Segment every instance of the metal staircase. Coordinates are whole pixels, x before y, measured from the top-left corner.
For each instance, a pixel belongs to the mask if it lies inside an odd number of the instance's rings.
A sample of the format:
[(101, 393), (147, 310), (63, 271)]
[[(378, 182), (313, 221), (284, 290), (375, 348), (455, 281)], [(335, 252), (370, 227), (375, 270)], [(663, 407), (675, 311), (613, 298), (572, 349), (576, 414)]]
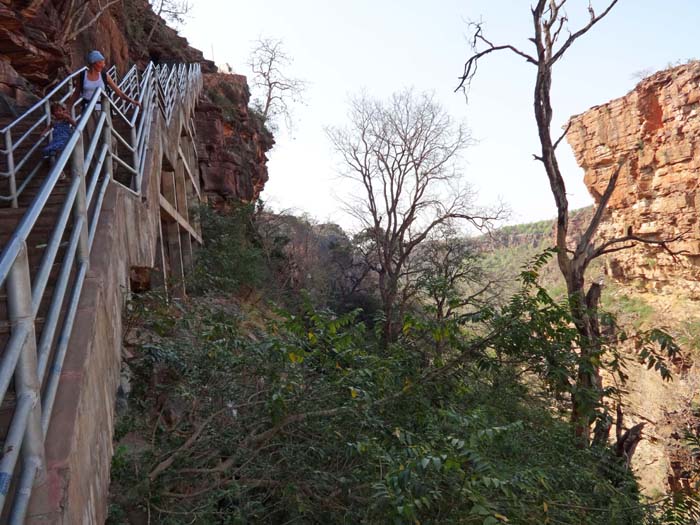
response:
[[(75, 77), (85, 70), (77, 71), (62, 81), (47, 96), (11, 122), (0, 120), (3, 141), (0, 156), (0, 437), (4, 451), (0, 463), (0, 523), (20, 524), (24, 521), (33, 486), (45, 473), (45, 441), (64, 359), (70, 350), (69, 343), (105, 195), (110, 184), (119, 184), (135, 195), (141, 195), (146, 155), (151, 139), (151, 126), (157, 111), (168, 126), (175, 111), (182, 111), (190, 119), (202, 86), (200, 65), (150, 65), (141, 73), (134, 67), (121, 79), (116, 79), (116, 71), (109, 72), (127, 95), (141, 103), (140, 109), (100, 90), (84, 110), (80, 101), (69, 109), (76, 118), (77, 126), (68, 143), (53, 164), (42, 158), (42, 149), (50, 138), (41, 133), (51, 122), (50, 103), (57, 101), (66, 103), (73, 99)], [(87, 131), (89, 118), (96, 121), (95, 131), (89, 136)]]

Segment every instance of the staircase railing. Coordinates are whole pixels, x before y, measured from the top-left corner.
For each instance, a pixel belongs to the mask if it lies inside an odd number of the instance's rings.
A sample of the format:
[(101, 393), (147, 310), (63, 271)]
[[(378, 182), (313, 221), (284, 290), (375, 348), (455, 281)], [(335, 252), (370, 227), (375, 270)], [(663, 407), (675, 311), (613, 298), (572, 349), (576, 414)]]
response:
[[(46, 472), (44, 445), (64, 360), (66, 356), (105, 194), (110, 183), (118, 183), (140, 195), (154, 112), (161, 110), (168, 126), (176, 111), (182, 111), (185, 123), (189, 122), (203, 83), (199, 65), (155, 66), (151, 63), (141, 74), (134, 66), (119, 82), (121, 90), (141, 103), (141, 107), (132, 107), (120, 99), (110, 98), (101, 88), (83, 110), (78, 102), (71, 110), (82, 109), (75, 131), (49, 171), (0, 255), (0, 286), (6, 290), (11, 333), (0, 358), (0, 403), (5, 401), (14, 379), (15, 409), (3, 447), (4, 453), (0, 461), (0, 515), (10, 503), (9, 524), (23, 524), (33, 485)], [(66, 78), (44, 98), (0, 132), (5, 138), (3, 154), (5, 168), (0, 174), (9, 180), (9, 193), (0, 197), (18, 208), (20, 196), (41, 171), (43, 159), (32, 165), (31, 159), (46, 139), (42, 137), (30, 145), (32, 134), (40, 127), (51, 123), (50, 102), (71, 100), (74, 92), (73, 79), (85, 70), (81, 69)], [(67, 168), (70, 179), (37, 270), (30, 270), (28, 238)], [(39, 330), (37, 315), (45, 296), (51, 272), (57, 261), (60, 265), (47, 311)], [(24, 153), (15, 155), (22, 144), (29, 148)], [(61, 248), (65, 248), (62, 260), (56, 261)], [(92, 133), (85, 131), (94, 123)]]

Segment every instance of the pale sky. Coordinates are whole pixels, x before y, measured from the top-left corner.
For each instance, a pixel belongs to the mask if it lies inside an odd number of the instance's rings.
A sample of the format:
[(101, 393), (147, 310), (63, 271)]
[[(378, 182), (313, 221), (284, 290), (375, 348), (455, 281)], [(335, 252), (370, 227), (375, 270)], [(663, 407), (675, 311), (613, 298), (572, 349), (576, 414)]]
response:
[[(480, 204), (489, 205), (500, 199), (512, 209), (510, 223), (529, 222), (554, 217), (555, 207), (542, 166), (531, 159), (538, 147), (532, 104), (534, 67), (505, 52), (482, 63), (466, 104), (463, 94), (453, 92), (470, 50), (466, 37), (468, 20), (483, 19), (487, 36), (496, 44), (513, 43), (531, 52), (529, 0), (343, 0), (259, 0), (244, 2), (197, 0), (180, 34), (220, 65), (229, 63), (237, 74), (248, 74), (247, 59), (253, 41), (260, 37), (281, 39), (288, 54), (295, 58), (288, 75), (307, 80), (306, 106), (296, 108), (293, 137), (279, 131), (268, 165), (270, 178), (261, 197), (276, 210), (288, 210), (351, 228), (350, 218), (342, 213), (337, 198), (347, 190), (338, 178), (338, 164), (323, 127), (345, 125), (348, 97), (362, 90), (382, 98), (407, 86), (433, 92), (453, 116), (466, 122), (477, 142), (465, 152), (464, 176), (478, 191)], [(699, 56), (697, 35), (700, 31), (700, 0), (621, 0), (610, 14), (576, 43), (554, 72), (553, 97), (556, 130), (571, 116), (628, 93), (639, 80), (639, 71), (656, 71)], [(572, 209), (592, 203), (582, 182), (583, 174), (576, 164), (567, 143), (561, 146), (560, 157)], [(568, 0), (572, 30), (577, 30), (589, 0)], [(600, 9), (608, 1), (594, 0), (593, 4)]]

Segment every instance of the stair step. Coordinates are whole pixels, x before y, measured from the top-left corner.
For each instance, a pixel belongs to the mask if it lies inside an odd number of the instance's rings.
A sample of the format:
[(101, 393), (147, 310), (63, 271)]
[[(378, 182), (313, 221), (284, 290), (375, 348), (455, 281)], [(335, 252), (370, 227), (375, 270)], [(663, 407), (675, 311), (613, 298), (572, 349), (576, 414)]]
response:
[[(39, 306), (38, 315), (43, 317), (48, 311), (52, 298), (54, 290), (54, 285), (50, 282), (47, 286)], [(0, 317), (3, 321), (1, 322), (7, 322), (8, 314), (7, 297), (0, 298)]]
[[(46, 244), (48, 238), (51, 234), (56, 226), (58, 218), (58, 212), (51, 214), (41, 214), (34, 224), (27, 240), (27, 244), (30, 250), (34, 247), (38, 247), (42, 244)], [(7, 218), (0, 216), (0, 250), (8, 242), (14, 233), (22, 217), (14, 218)], [(68, 224), (69, 228), (71, 224), (69, 220)]]

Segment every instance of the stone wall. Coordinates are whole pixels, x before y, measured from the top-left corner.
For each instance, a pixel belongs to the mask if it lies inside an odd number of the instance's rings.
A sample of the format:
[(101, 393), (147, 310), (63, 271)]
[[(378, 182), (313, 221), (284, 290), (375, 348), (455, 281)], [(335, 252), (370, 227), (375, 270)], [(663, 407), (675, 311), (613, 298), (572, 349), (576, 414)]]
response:
[(567, 138), (575, 154), (578, 163), (585, 171), (585, 183), (597, 203), (619, 161), (623, 164), (617, 185), (609, 205), (609, 211), (599, 233), (602, 238), (609, 239), (631, 233), (650, 239), (670, 239), (682, 235), (682, 240), (669, 245), (674, 252), (684, 252), (676, 256), (660, 248), (644, 245), (612, 254), (608, 263), (608, 272), (616, 279), (637, 284), (649, 290), (673, 292), (678, 291), (700, 299), (700, 239), (698, 235), (700, 151), (700, 62), (692, 62), (653, 75), (643, 80), (627, 95), (591, 109), (571, 119)]
[(184, 115), (176, 114), (167, 133), (163, 120), (157, 112), (151, 132), (152, 139), (147, 155), (142, 196), (136, 195), (119, 184), (110, 184), (104, 201), (90, 260), (90, 267), (78, 307), (78, 311), (60, 381), (46, 443), (47, 474), (45, 482), (34, 489), (26, 523), (59, 525), (103, 524), (107, 516), (115, 400), (120, 379), (122, 339), (122, 311), (130, 286), (130, 268), (155, 268), (159, 266), (158, 253), (162, 253), (162, 218), (160, 177), (166, 165), (175, 167), (183, 162), (178, 156), (180, 138)]

